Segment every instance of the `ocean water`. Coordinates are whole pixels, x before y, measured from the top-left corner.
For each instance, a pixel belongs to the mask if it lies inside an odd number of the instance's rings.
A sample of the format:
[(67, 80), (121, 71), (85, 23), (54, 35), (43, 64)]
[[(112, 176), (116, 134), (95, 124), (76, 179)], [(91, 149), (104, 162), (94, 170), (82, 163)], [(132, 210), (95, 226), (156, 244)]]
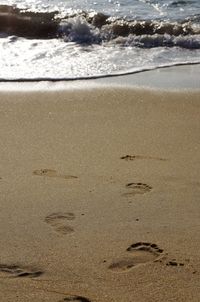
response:
[(38, 1), (32, 0), (9, 0), (5, 1), (0, 0), (0, 80), (6, 80), (73, 79), (97, 77), (131, 73), (157, 68), (182, 64), (193, 64), (200, 63), (200, 0), (195, 0), (96, 0), (91, 1), (83, 0), (42, 0)]

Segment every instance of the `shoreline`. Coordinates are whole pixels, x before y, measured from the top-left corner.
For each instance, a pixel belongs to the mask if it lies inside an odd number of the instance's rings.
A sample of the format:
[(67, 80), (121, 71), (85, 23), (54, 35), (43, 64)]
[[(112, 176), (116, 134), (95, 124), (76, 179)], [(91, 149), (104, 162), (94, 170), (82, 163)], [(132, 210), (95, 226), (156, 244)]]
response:
[(78, 79), (62, 81), (63, 80), (57, 80), (45, 81), (47, 80), (37, 81), (32, 80), (24, 81), (0, 81), (0, 91), (22, 91), (55, 90), (59, 90), (80, 89), (83, 87), (88, 89), (100, 87), (102, 88), (111, 86), (114, 87), (118, 87), (150, 89), (174, 90), (185, 89), (183, 90), (191, 89), (200, 90), (200, 64), (191, 65), (185, 65), (166, 67), (159, 68), (151, 70), (144, 71), (128, 74), (96, 78), (95, 79), (91, 78), (78, 80)]

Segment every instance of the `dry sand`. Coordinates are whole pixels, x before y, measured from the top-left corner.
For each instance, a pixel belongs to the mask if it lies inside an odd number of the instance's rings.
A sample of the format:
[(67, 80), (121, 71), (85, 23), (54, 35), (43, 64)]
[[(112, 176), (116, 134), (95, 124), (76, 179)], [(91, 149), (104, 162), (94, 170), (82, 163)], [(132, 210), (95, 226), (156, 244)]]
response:
[(1, 162), (0, 169), (0, 236), (1, 240), (0, 259), (0, 301), (5, 302), (55, 302), (74, 301), (89, 302), (142, 302), (179, 301), (196, 302), (200, 301), (200, 148), (200, 93), (195, 91), (171, 92), (156, 90), (114, 88), (98, 88), (45, 92), (0, 92), (0, 158)]

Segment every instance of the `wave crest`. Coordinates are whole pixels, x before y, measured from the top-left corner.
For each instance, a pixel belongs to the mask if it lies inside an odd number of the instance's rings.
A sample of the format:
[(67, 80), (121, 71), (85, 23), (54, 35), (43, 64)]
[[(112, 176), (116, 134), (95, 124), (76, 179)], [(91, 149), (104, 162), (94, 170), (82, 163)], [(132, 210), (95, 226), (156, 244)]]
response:
[(28, 38), (42, 39), (63, 38), (65, 42), (88, 43), (108, 43), (112, 42), (121, 43), (126, 46), (145, 47), (153, 47), (166, 46), (170, 47), (177, 46), (192, 49), (200, 49), (200, 23), (195, 19), (190, 19), (179, 22), (175, 22), (154, 20), (136, 20), (114, 19), (102, 13), (91, 13), (83, 12), (61, 18), (58, 11), (52, 12), (36, 12), (24, 11), (14, 6), (0, 5), (0, 32), (4, 33), (8, 35), (13, 35)]

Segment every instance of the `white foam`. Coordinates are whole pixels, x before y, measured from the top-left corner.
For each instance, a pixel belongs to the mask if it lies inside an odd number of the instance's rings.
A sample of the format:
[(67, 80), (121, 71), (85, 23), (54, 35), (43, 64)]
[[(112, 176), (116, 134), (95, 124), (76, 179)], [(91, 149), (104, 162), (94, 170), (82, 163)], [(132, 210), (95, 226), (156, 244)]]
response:
[(176, 47), (171, 48), (163, 47), (150, 48), (150, 49), (131, 47), (124, 47), (120, 44), (86, 45), (82, 45), (71, 42), (66, 43), (60, 39), (44, 40), (30, 40), (19, 38), (10, 42), (10, 38), (2, 38), (0, 41), (0, 67), (0, 79), (6, 79), (10, 80), (17, 79), (70, 79), (92, 77), (96, 77), (106, 75), (118, 74), (136, 72), (143, 70), (155, 68), (161, 66), (167, 66), (185, 63), (196, 63), (200, 61), (200, 49), (193, 50)]
[[(0, 79), (14, 80), (17, 79), (68, 79), (87, 78), (130, 73), (157, 68), (157, 67), (200, 62), (200, 34), (175, 36), (167, 34), (155, 34), (154, 29), (160, 29), (158, 24), (162, 25), (162, 30), (166, 28), (174, 34), (173, 27), (176, 22), (168, 23), (153, 20), (153, 26), (144, 20), (144, 29), (138, 21), (127, 23), (136, 25), (136, 32), (139, 27), (138, 35), (128, 35), (130, 27), (120, 33), (121, 27), (111, 19), (116, 21), (116, 18), (110, 18), (109, 24), (104, 25), (102, 29), (95, 27), (91, 24), (90, 14), (87, 15), (88, 22), (83, 18), (84, 12), (78, 16), (69, 18), (62, 21), (60, 27), (60, 32), (64, 38), (57, 37), (57, 31), (55, 31), (55, 39), (47, 40), (34, 40), (19, 38), (15, 36), (7, 37), (1, 35), (0, 42)], [(48, 10), (47, 2), (33, 1), (31, 0), (25, 4), (30, 6), (35, 4)], [(58, 0), (52, 0), (52, 4), (51, 8), (61, 7), (66, 6)], [(199, 19), (197, 17), (193, 27), (197, 34), (199, 28)], [(150, 29), (153, 34), (146, 35), (139, 33), (143, 30), (146, 32)], [(185, 22), (184, 26), (190, 31), (191, 22)], [(149, 1), (144, 1), (137, 4), (144, 8), (144, 2), (149, 3)], [(127, 0), (126, 5), (130, 8), (132, 1)], [(108, 30), (108, 36), (106, 40), (106, 25)], [(126, 28), (126, 22), (124, 18), (119, 20), (123, 21)], [(24, 4), (24, 0), (19, 0), (19, 3)], [(16, 1), (10, 1), (5, 4), (13, 3)], [(179, 23), (180, 28), (184, 23)], [(112, 32), (114, 26), (116, 32)], [(108, 40), (113, 37), (117, 39)], [(122, 37), (123, 34), (128, 36)], [(62, 8), (60, 12), (62, 15)]]
[(81, 16), (76, 16), (78, 17), (71, 18), (64, 20), (60, 23), (60, 27), (59, 31), (63, 34), (65, 43), (66, 42), (72, 42), (85, 43), (89, 43), (98, 42), (100, 38), (100, 34), (99, 30), (90, 24)]

